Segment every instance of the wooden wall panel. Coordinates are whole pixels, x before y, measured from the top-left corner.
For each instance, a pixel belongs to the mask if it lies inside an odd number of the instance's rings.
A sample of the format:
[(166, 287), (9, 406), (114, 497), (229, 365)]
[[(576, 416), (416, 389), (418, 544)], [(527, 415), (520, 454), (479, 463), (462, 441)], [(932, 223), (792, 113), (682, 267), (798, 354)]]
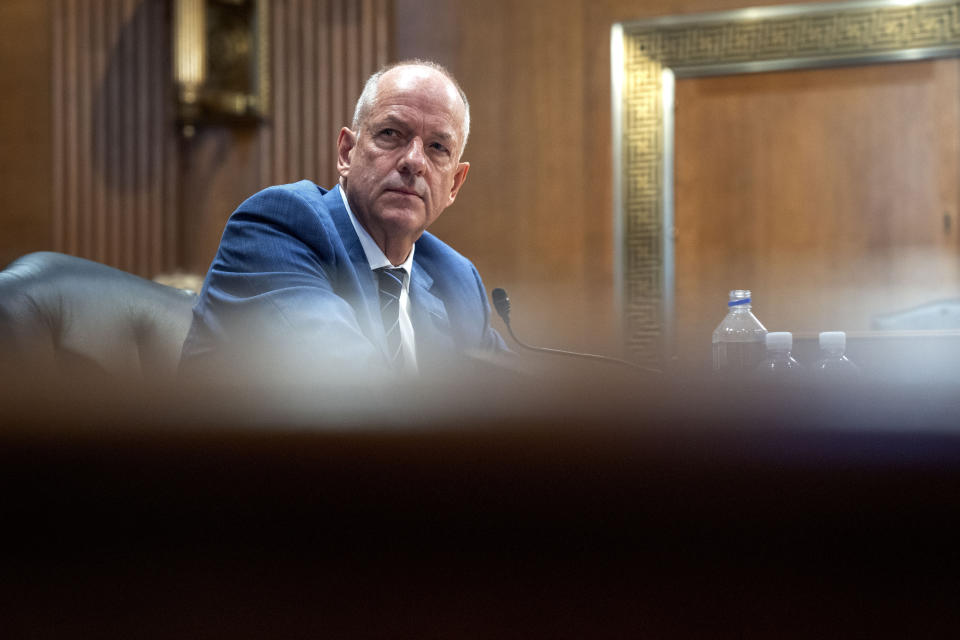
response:
[(328, 187), (336, 181), (335, 144), (340, 127), (350, 122), (355, 101), (366, 78), (388, 61), (390, 44), (386, 36), (390, 4), (385, 0), (276, 0), (271, 3), (273, 102), (272, 126), (263, 128), (265, 154), (262, 176), (265, 185), (308, 178)]
[(944, 60), (682, 80), (677, 83), (676, 134), (676, 254), (678, 335), (685, 361), (705, 361), (709, 334), (724, 314), (727, 290), (748, 287), (754, 292), (755, 312), (771, 331), (869, 330), (872, 316), (955, 295), (960, 291), (960, 258), (955, 221), (960, 203), (960, 85), (960, 60)]
[(0, 5), (0, 269), (18, 256), (31, 251), (51, 248), (51, 217), (52, 195), (50, 187), (52, 178), (50, 121), (51, 115), (51, 49), (50, 8), (48, 3), (35, 0), (4, 0)]
[(177, 141), (172, 119), (169, 61), (170, 44), (168, 3), (161, 0), (53, 0), (51, 22), (53, 37), (52, 90), (53, 199), (52, 210), (52, 248), (95, 260), (146, 276), (173, 268), (177, 262)]

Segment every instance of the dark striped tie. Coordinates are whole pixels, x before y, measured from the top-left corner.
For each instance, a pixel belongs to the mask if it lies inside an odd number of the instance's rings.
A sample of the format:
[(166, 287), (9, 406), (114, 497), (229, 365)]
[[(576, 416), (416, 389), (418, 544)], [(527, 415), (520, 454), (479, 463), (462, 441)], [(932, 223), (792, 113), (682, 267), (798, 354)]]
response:
[(406, 272), (399, 268), (381, 268), (376, 270), (379, 281), (379, 295), (381, 314), (387, 340), (389, 359), (390, 364), (398, 368), (403, 362), (401, 343), (401, 333), (399, 323), (400, 297)]

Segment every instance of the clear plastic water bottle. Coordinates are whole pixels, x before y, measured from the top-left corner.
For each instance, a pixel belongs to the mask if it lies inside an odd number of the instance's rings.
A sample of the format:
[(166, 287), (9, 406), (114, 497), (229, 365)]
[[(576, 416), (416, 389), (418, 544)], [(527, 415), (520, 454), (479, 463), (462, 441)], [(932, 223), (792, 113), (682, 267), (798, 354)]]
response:
[(814, 372), (817, 378), (823, 381), (849, 381), (858, 378), (860, 373), (859, 367), (845, 355), (846, 347), (846, 334), (842, 331), (820, 332), (819, 337), (820, 356), (815, 365)]
[(793, 341), (791, 332), (770, 332), (765, 335), (766, 357), (758, 366), (757, 371), (762, 378), (775, 378), (790, 379), (797, 378), (802, 370), (801, 365), (791, 355)]
[(751, 291), (738, 289), (730, 292), (727, 315), (712, 334), (712, 358), (714, 371), (734, 375), (741, 375), (751, 373), (764, 356), (764, 340), (767, 330), (751, 311)]

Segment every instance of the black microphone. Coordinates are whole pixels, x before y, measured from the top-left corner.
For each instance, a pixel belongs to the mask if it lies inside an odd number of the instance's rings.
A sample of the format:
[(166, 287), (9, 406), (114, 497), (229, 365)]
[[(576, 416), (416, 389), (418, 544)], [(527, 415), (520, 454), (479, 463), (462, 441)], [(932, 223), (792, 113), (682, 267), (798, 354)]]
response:
[(615, 363), (649, 373), (661, 374), (659, 370), (645, 367), (625, 360), (604, 356), (528, 345), (517, 338), (512, 329), (510, 322), (510, 314), (511, 306), (509, 298), (505, 290), (501, 288), (494, 288), (491, 293), (491, 297), (494, 307), (504, 323), (512, 339), (521, 347), (528, 350), (544, 353), (563, 355), (585, 359), (596, 360)]
[(508, 329), (510, 328), (510, 321), (509, 316), (511, 307), (509, 298), (505, 290), (501, 288), (494, 288), (491, 294), (493, 304), (498, 314), (503, 320)]

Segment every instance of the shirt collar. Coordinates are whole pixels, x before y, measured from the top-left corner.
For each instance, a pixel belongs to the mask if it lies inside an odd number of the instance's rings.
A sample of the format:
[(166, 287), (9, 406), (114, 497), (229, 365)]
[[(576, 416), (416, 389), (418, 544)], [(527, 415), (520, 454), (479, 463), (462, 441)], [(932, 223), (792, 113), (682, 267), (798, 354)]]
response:
[(413, 245), (407, 258), (402, 264), (394, 266), (385, 255), (367, 231), (360, 223), (352, 211), (343, 188), (338, 185), (339, 192), (351, 222), (358, 236), (371, 270), (387, 267), (404, 269), (407, 275), (404, 284), (404, 288), (408, 288), (416, 245)]

